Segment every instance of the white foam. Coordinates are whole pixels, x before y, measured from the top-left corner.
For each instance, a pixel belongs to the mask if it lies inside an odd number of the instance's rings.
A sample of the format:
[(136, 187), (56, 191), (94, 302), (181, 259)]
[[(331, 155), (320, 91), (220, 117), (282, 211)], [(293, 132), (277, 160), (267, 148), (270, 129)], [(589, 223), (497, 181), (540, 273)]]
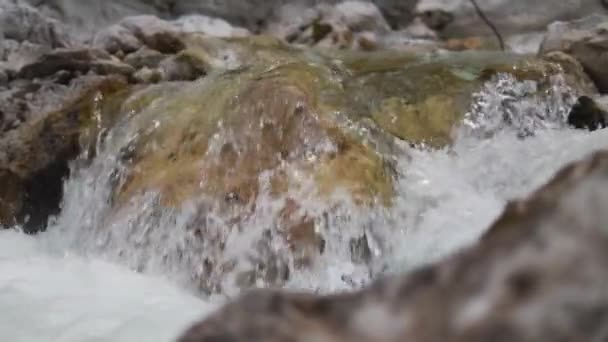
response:
[(2, 340), (19, 342), (40, 341), (67, 342), (104, 341), (112, 342), (141, 340), (164, 342), (174, 340), (189, 324), (209, 311), (212, 305), (178, 288), (167, 280), (138, 274), (122, 267), (94, 259), (86, 259), (75, 255), (54, 253), (41, 244), (39, 238), (28, 236), (12, 231), (0, 231), (0, 335)]

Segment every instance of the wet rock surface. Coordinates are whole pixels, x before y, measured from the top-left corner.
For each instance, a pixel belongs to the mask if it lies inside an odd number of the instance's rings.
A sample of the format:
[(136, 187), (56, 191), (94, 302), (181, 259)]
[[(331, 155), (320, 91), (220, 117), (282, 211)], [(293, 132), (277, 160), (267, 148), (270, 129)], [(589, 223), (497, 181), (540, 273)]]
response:
[(573, 107), (568, 117), (568, 123), (578, 129), (586, 129), (593, 131), (598, 129), (605, 128), (608, 123), (608, 112), (605, 104), (599, 103), (595, 100), (586, 96), (581, 96)]
[[(498, 74), (511, 73), (531, 84), (523, 96), (545, 96), (553, 78), (568, 70), (556, 61), (499, 53), (471, 55), (456, 53), (439, 56), (408, 54), (398, 52), (356, 53), (345, 51), (314, 51), (296, 48), (266, 37), (222, 39), (196, 35), (184, 40), (185, 50), (160, 62), (157, 85), (137, 86), (120, 107), (121, 126), (102, 146), (110, 161), (111, 188), (103, 214), (109, 222), (117, 222), (113, 231), (95, 223), (84, 231), (96, 240), (122, 246), (113, 257), (120, 258), (122, 253), (136, 254), (133, 268), (147, 270), (150, 258), (158, 258), (158, 263), (189, 271), (187, 283), (203, 294), (234, 294), (244, 289), (260, 286), (283, 286), (293, 279), (293, 275), (320, 267), (331, 253), (340, 253), (346, 261), (366, 270), (377, 261), (372, 252), (374, 229), (348, 228), (348, 223), (358, 219), (351, 214), (341, 214), (345, 207), (355, 206), (363, 214), (392, 207), (395, 191), (393, 162), (400, 150), (397, 145), (407, 143), (443, 147), (451, 143), (453, 129), (460, 124), (471, 103), (471, 95)], [(150, 204), (129, 221), (163, 216), (173, 211), (181, 225), (172, 233), (165, 231), (163, 221), (148, 221), (142, 226), (121, 223), (126, 209), (142, 201)], [(572, 78), (564, 81), (573, 91), (584, 93), (593, 86), (582, 75), (566, 72)], [(339, 233), (328, 230), (331, 220), (344, 220)], [(340, 234), (346, 243), (329, 242), (331, 234)], [(344, 283), (355, 284), (360, 280), (346, 277)], [(247, 236), (248, 248), (237, 248)], [(163, 242), (163, 233), (172, 235), (171, 241)], [(253, 225), (262, 216), (265, 221)]]
[[(13, 184), (1, 195), (6, 203), (1, 224), (27, 223), (32, 232), (41, 228), (60, 203), (62, 179), (68, 175), (68, 163), (83, 152), (100, 153), (91, 143), (106, 122), (120, 122), (115, 134), (94, 141), (116, 162), (107, 181), (112, 185), (104, 215), (109, 220), (120, 220), (124, 209), (151, 196), (156, 199), (149, 209), (159, 213), (191, 206), (197, 209), (183, 223), (184, 245), (168, 246), (159, 264), (174, 263), (192, 271), (189, 283), (205, 294), (234, 291), (261, 284), (282, 286), (296, 270), (314, 267), (327, 250), (343, 248), (349, 262), (365, 265), (373, 263), (369, 248), (371, 236), (355, 230), (344, 238), (351, 242), (336, 246), (328, 244), (324, 222), (339, 216), (341, 191), (363, 212), (391, 206), (394, 194), (394, 155), (398, 143), (423, 144), (437, 148), (451, 144), (453, 128), (460, 124), (470, 106), (471, 95), (496, 74), (507, 73), (539, 85), (527, 94), (540, 97), (554, 75), (564, 74), (565, 84), (581, 95), (593, 92), (593, 87), (575, 60), (545, 57), (536, 58), (504, 53), (455, 53), (433, 54), (384, 50), (373, 53), (345, 51), (348, 46), (318, 50), (296, 47), (271, 36), (240, 36), (222, 39), (151, 16), (131, 16), (98, 33), (87, 48), (57, 48), (7, 74), (5, 114), (0, 124), (7, 133), (0, 137), (0, 157), (5, 159), (4, 180)], [(359, 33), (389, 34), (391, 28), (375, 6), (352, 0), (333, 7), (314, 7), (330, 14), (330, 22)], [(260, 210), (269, 210), (273, 219), (251, 234), (257, 242), (245, 255), (226, 255), (243, 223), (256, 218)], [(137, 244), (143, 260), (155, 243), (131, 241), (129, 229), (118, 225), (115, 232), (91, 230), (103, 240)], [(156, 241), (162, 222), (150, 224), (143, 236)], [(272, 208), (260, 208), (257, 203), (261, 196), (275, 202)], [(145, 271), (146, 261), (132, 266)], [(209, 222), (215, 214), (221, 219)], [(42, 189), (56, 189), (49, 194)]]
[(542, 43), (540, 52), (544, 53), (552, 51), (563, 51), (573, 56), (580, 61), (587, 72), (594, 81), (601, 92), (608, 92), (608, 75), (604, 66), (608, 61), (606, 56), (606, 52), (608, 47), (608, 16), (596, 14), (591, 16), (569, 22), (557, 22), (550, 25), (546, 36)]
[(101, 109), (101, 98), (125, 87), (127, 82), (120, 76), (87, 76), (74, 79), (63, 85), (52, 86), (52, 81), (46, 81), (27, 83), (23, 87), (0, 93), (6, 97), (1, 109), (7, 113), (0, 122), (4, 127), (0, 134), (0, 182), (7, 185), (0, 194), (3, 209), (0, 213), (0, 225), (9, 226), (16, 224), (24, 224), (25, 231), (34, 232), (45, 228), (48, 216), (57, 212), (62, 196), (63, 181), (69, 174), (68, 163), (80, 154), (82, 147), (94, 142), (94, 136), (89, 136), (90, 142), (83, 140), (94, 123), (97, 111)]
[(202, 322), (192, 327), (180, 338), (179, 342), (197, 342), (222, 340), (247, 341), (253, 338), (268, 341), (401, 341), (405, 340), (428, 341), (483, 341), (500, 336), (501, 340), (515, 341), (562, 340), (591, 341), (606, 338), (605, 326), (608, 295), (605, 290), (608, 281), (602, 271), (608, 263), (605, 204), (608, 164), (608, 153), (601, 152), (587, 159), (564, 168), (550, 182), (528, 198), (510, 203), (503, 214), (475, 246), (463, 251), (444, 261), (418, 270), (408, 275), (394, 276), (379, 280), (366, 289), (355, 293), (321, 296), (266, 290), (254, 291), (229, 304)]

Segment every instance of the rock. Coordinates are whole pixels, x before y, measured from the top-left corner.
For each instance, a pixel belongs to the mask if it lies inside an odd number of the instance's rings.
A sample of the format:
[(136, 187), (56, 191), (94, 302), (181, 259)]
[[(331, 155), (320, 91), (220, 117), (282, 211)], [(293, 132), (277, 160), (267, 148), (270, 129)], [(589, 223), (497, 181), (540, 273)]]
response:
[(17, 77), (27, 79), (42, 78), (50, 76), (62, 70), (74, 73), (84, 74), (91, 72), (100, 75), (108, 75), (115, 74), (129, 76), (135, 71), (132, 67), (119, 61), (108, 54), (104, 50), (86, 49), (57, 49), (50, 53), (44, 55), (33, 63), (25, 66), (18, 72)]
[(51, 48), (69, 47), (71, 43), (71, 38), (67, 33), (64, 26), (59, 22), (44, 16), (35, 8), (20, 0), (2, 0), (0, 3), (0, 31), (5, 39), (13, 40), (17, 42), (29, 42)]
[[(606, 10), (598, 0), (572, 0), (552, 2), (550, 6), (543, 0), (498, 0), (496, 1), (478, 1), (479, 5), (487, 17), (498, 29), (503, 36), (543, 30), (551, 23), (557, 20), (567, 20), (595, 13), (606, 13)], [(484, 21), (478, 16), (469, 0), (420, 0), (416, 7), (416, 13), (431, 28), (436, 29), (443, 38), (459, 38), (483, 35), (493, 36), (492, 31)]]
[(608, 92), (608, 73), (603, 66), (608, 62), (608, 58), (606, 52), (608, 48), (608, 16), (602, 15), (593, 15), (588, 17), (570, 22), (557, 22), (549, 26), (547, 34), (541, 46), (540, 51), (541, 54), (553, 51), (562, 51), (575, 57), (583, 66), (588, 74), (594, 81), (601, 92)]
[(163, 74), (161, 70), (157, 69), (151, 69), (147, 67), (143, 67), (143, 68), (137, 71), (133, 76), (137, 83), (157, 83), (163, 80)]
[(4, 48), (4, 55), (1, 59), (5, 62), (0, 62), (5, 69), (18, 70), (26, 65), (34, 62), (43, 55), (52, 51), (52, 47), (31, 43), (27, 41), (21, 43), (13, 40), (5, 40), (2, 44)]
[(159, 70), (162, 80), (167, 81), (192, 81), (207, 74), (210, 68), (208, 64), (193, 52), (185, 50), (178, 54), (165, 59), (161, 64), (160, 62)]
[(252, 339), (268, 341), (417, 341), (421, 342), (450, 341), (486, 341), (498, 338), (505, 341), (594, 341), (606, 338), (605, 322), (608, 303), (605, 268), (608, 263), (608, 231), (605, 225), (607, 220), (608, 152), (600, 152), (585, 160), (568, 166), (557, 174), (554, 179), (527, 199), (511, 202), (502, 215), (476, 245), (442, 261), (405, 275), (387, 277), (358, 292), (325, 296), (269, 290), (257, 290), (244, 295), (186, 331), (178, 342), (247, 341)]
[[(262, 0), (246, 1), (242, 0), (220, 1), (202, 0), (107, 0), (102, 2), (93, 0), (27, 0), (31, 5), (35, 6), (45, 15), (76, 28), (74, 33), (80, 35), (86, 41), (97, 31), (114, 24), (126, 17), (138, 15), (154, 15), (167, 20), (189, 15), (202, 15), (222, 19), (233, 25), (244, 28), (256, 33), (264, 30), (267, 25), (267, 21), (278, 8), (288, 3), (311, 7), (321, 2), (316, 0)], [(408, 25), (412, 18), (417, 0), (373, 0), (372, 2), (378, 7), (393, 28), (402, 28)], [(337, 4), (339, 0), (326, 0), (327, 4)], [(213, 28), (217, 31), (223, 24)]]
[(280, 9), (277, 20), (269, 25), (268, 32), (290, 43), (302, 44), (325, 47), (344, 48), (358, 48), (364, 50), (372, 50), (376, 44), (374, 34), (386, 34), (391, 29), (378, 9), (371, 3), (360, 1), (346, 1), (333, 6), (322, 4), (311, 8), (295, 5), (286, 5)]
[[(207, 294), (223, 293), (233, 295), (251, 286), (282, 286), (293, 280), (293, 275), (313, 270), (337, 255), (367, 274), (378, 259), (372, 234), (364, 231), (353, 216), (392, 207), (395, 193), (393, 158), (401, 145), (422, 143), (441, 148), (452, 141), (453, 129), (470, 109), (472, 96), (496, 72), (513, 73), (535, 85), (526, 90), (526, 96), (546, 97), (551, 78), (564, 70), (559, 63), (536, 58), (499, 53), (421, 55), (390, 51), (367, 53), (348, 51), (298, 49), (265, 36), (223, 39), (197, 34), (184, 37), (185, 50), (161, 63), (163, 82), (135, 89), (125, 100), (118, 112), (121, 124), (104, 153), (118, 157), (114, 168), (111, 193), (105, 198), (104, 225), (112, 225), (112, 230), (93, 227), (82, 231), (98, 234), (93, 238), (130, 244), (137, 242), (125, 237), (133, 232), (120, 221), (132, 205), (150, 200), (144, 218), (189, 209), (180, 221), (180, 229), (170, 232), (181, 237), (171, 241), (157, 240), (166, 233), (163, 222), (151, 222), (142, 233), (149, 240), (137, 245), (133, 268), (147, 270), (146, 255), (157, 253), (158, 246), (163, 246), (163, 260), (191, 277), (188, 284)], [(346, 222), (340, 233), (346, 243), (328, 243), (327, 221), (336, 219)], [(155, 82), (152, 69), (141, 69), (140, 79)], [(346, 284), (356, 284), (360, 280), (345, 278)], [(260, 217), (264, 217), (264, 223), (249, 224)], [(247, 247), (238, 247), (247, 235)], [(183, 237), (184, 245), (171, 244)], [(174, 77), (167, 71), (177, 65)], [(243, 233), (242, 227), (257, 227)], [(349, 208), (342, 200), (349, 198)]]
[(537, 32), (532, 32), (512, 35), (505, 37), (505, 44), (507, 49), (516, 53), (527, 54), (537, 54), (544, 39), (546, 32), (542, 31)]
[(335, 6), (335, 10), (341, 17), (347, 27), (356, 32), (361, 31), (386, 32), (390, 30), (390, 28), (379, 9), (375, 5), (362, 1), (354, 0), (350, 0), (339, 3)]
[(185, 15), (171, 22), (179, 32), (188, 33), (202, 33), (214, 37), (244, 37), (250, 35), (250, 32), (246, 29), (233, 26), (224, 20), (201, 15)]
[[(265, 27), (265, 21), (273, 14), (275, 9), (285, 4), (293, 4), (300, 5), (304, 7), (311, 7), (320, 2), (312, 0), (295, 1), (291, 0), (269, 1), (234, 1), (220, 2), (185, 0), (178, 0), (174, 7), (174, 13), (178, 14), (199, 13), (224, 19), (231, 23), (247, 28), (255, 32)], [(378, 6), (383, 13), (390, 20), (392, 27), (399, 27), (407, 25), (413, 16), (413, 10), (416, 0), (374, 0), (373, 3)], [(340, 2), (336, 0), (324, 1), (331, 5)]]
[(5, 0), (0, 2), (0, 66), (7, 69), (17, 70), (24, 65), (32, 62), (43, 54), (49, 52), (55, 48), (62, 48), (71, 46), (74, 42), (72, 36), (68, 34), (65, 27), (60, 23), (44, 16), (34, 8), (21, 1), (13, 1)]
[(581, 96), (571, 110), (568, 117), (568, 123), (578, 129), (587, 129), (591, 131), (607, 127), (608, 122), (608, 106), (604, 103), (598, 102), (586, 96)]
[(145, 46), (134, 52), (129, 54), (125, 57), (123, 61), (131, 66), (136, 69), (140, 69), (145, 67), (150, 68), (156, 68), (168, 56), (156, 51)]
[(98, 33), (93, 40), (93, 46), (100, 49), (103, 49), (113, 54), (121, 51), (128, 54), (136, 51), (145, 46), (158, 51), (162, 53), (173, 54), (181, 51), (184, 47), (176, 28), (168, 22), (153, 16), (143, 15), (125, 18), (120, 22)]
[(407, 27), (414, 19), (415, 9), (418, 0), (373, 0), (374, 4), (379, 8), (389, 24), (394, 29), (399, 29)]
[[(26, 232), (34, 232), (44, 228), (48, 217), (58, 211), (61, 200), (64, 179), (69, 173), (68, 163), (78, 155), (82, 146), (95, 141), (96, 135), (90, 131), (96, 127), (95, 116), (104, 114), (104, 97), (126, 88), (126, 82), (120, 76), (87, 76), (74, 79), (66, 85), (57, 84), (47, 80), (22, 82), (21, 87), (14, 83), (9, 90), (0, 93), (2, 100), (0, 107), (0, 171), (0, 185), (4, 184), (0, 193), (0, 226), (11, 226), (16, 223), (23, 224)], [(4, 115), (16, 115), (17, 119), (11, 123)], [(16, 108), (18, 112), (4, 111), (11, 108)], [(2, 127), (7, 119), (9, 126)]]
[(85, 41), (91, 40), (95, 33), (112, 25), (129, 16), (146, 15), (163, 16), (168, 13), (168, 5), (174, 0), (108, 0), (104, 1), (86, 0), (27, 0), (31, 5), (35, 6), (46, 16), (66, 24), (73, 28), (73, 34), (79, 36), (80, 40)]

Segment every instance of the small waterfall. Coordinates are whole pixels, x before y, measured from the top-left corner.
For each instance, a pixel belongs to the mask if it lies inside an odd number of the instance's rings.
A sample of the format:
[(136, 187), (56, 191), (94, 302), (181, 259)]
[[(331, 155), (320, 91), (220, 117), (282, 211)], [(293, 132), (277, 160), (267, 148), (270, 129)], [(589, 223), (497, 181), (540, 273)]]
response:
[[(450, 147), (435, 149), (394, 141), (393, 167), (396, 174), (396, 194), (391, 207), (373, 206), (364, 210), (354, 204), (348, 192), (338, 191), (322, 202), (305, 186), (291, 188), (280, 199), (269, 195), (270, 170), (259, 177), (262, 190), (255, 199), (255, 208), (247, 218), (236, 223), (212, 201), (201, 198), (172, 209), (163, 206), (156, 192), (147, 192), (115, 208), (112, 190), (124, 181), (123, 159), (145, 131), (134, 127), (153, 128), (162, 123), (151, 120), (147, 125), (132, 125), (133, 112), (110, 130), (102, 131), (95, 156), (84, 155), (72, 164), (72, 175), (66, 182), (61, 213), (50, 222), (47, 232), (30, 237), (11, 231), (0, 231), (0, 307), (6, 308), (0, 319), (2, 335), (12, 340), (103, 341), (130, 341), (143, 338), (155, 341), (169, 341), (183, 331), (184, 327), (217, 304), (239, 292), (242, 281), (254, 286), (270, 286), (280, 279), (284, 287), (326, 292), (358, 288), (383, 273), (406, 271), (445, 256), (474, 242), (499, 214), (508, 199), (526, 195), (546, 181), (564, 164), (581, 158), (592, 151), (608, 147), (608, 131), (584, 132), (566, 128), (565, 117), (576, 96), (558, 77), (538, 96), (531, 95), (537, 84), (517, 81), (506, 75), (498, 75), (475, 94), (473, 104), (462, 125), (454, 133), (455, 141)], [(293, 211), (301, 216), (314, 217), (314, 227), (324, 240), (323, 253), (311, 262), (302, 254), (294, 253), (279, 235), (277, 219), (289, 197), (298, 198), (300, 206)], [(363, 132), (370, 129), (348, 122)], [(286, 168), (290, 172), (299, 173), (297, 168)]]
[[(336, 191), (331, 198), (321, 201), (311, 191), (312, 186), (293, 187), (279, 198), (271, 196), (269, 184), (273, 170), (262, 173), (258, 180), (262, 191), (258, 194), (253, 211), (245, 219), (235, 222), (212, 201), (201, 196), (176, 209), (163, 207), (158, 194), (151, 191), (134, 198), (117, 210), (113, 207), (112, 189), (123, 180), (121, 154), (128, 150), (144, 132), (128, 118), (100, 139), (97, 156), (89, 163), (74, 163), (72, 177), (65, 183), (65, 196), (61, 214), (52, 221), (45, 238), (54, 242), (62, 241), (61, 247), (92, 257), (100, 257), (142, 272), (166, 276), (200, 294), (237, 295), (243, 286), (280, 286), (326, 292), (358, 288), (384, 272), (406, 270), (437, 259), (473, 242), (500, 212), (507, 199), (520, 196), (540, 185), (560, 166), (586, 152), (607, 145), (602, 133), (591, 135), (566, 128), (566, 116), (576, 97), (559, 76), (553, 77), (548, 88), (536, 96), (539, 85), (532, 81), (518, 81), (506, 74), (499, 74), (473, 96), (473, 104), (461, 127), (455, 131), (456, 142), (450, 147), (432, 151), (422, 146), (413, 148), (404, 142), (394, 141), (398, 153), (394, 154), (397, 192), (393, 205), (388, 209), (378, 205), (364, 210), (357, 206), (347, 192)], [(280, 218), (290, 198), (298, 198), (297, 217), (312, 217), (315, 231), (323, 238), (322, 253), (311, 260), (306, 251), (292, 251), (281, 235)], [(298, 175), (299, 169), (289, 165), (283, 169)], [(152, 129), (162, 123), (153, 120), (145, 129)]]

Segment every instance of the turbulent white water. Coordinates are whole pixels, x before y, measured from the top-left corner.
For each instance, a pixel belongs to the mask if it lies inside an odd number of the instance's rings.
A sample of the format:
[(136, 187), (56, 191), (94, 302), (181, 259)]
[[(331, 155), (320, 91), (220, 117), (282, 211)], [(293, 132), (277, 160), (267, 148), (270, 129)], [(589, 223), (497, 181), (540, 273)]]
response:
[[(190, 260), (171, 261), (172, 251), (188, 241), (180, 239), (179, 228), (185, 225), (186, 214), (154, 216), (149, 207), (140, 207), (123, 221), (111, 223), (127, 227), (125, 235), (107, 235), (118, 228), (105, 226), (102, 207), (107, 189), (96, 182), (110, 171), (100, 162), (77, 174), (67, 184), (63, 212), (47, 233), (27, 237), (14, 231), (0, 232), (0, 338), (9, 341), (170, 341), (187, 325), (214, 307), (217, 303), (194, 295), (191, 288), (185, 288), (182, 269)], [(391, 271), (406, 270), (437, 259), (473, 242), (501, 211), (508, 199), (525, 195), (546, 181), (565, 163), (582, 158), (592, 151), (608, 147), (608, 130), (591, 133), (568, 129), (564, 124), (567, 111), (573, 100), (553, 93), (542, 99), (520, 99), (535, 85), (516, 83), (512, 79), (504, 78), (477, 95), (474, 106), (453, 147), (438, 151), (404, 148), (404, 156), (398, 160), (398, 196), (393, 210), (356, 221), (367, 234), (371, 251), (377, 253), (370, 269), (349, 262), (350, 256), (343, 256), (344, 249), (330, 246), (329, 255), (310, 272), (292, 275), (287, 287), (327, 291), (342, 289), (368, 281), (368, 271), (376, 269)], [(227, 240), (235, 256), (249, 248), (256, 231), (252, 229), (251, 237), (245, 234)], [(330, 221), (330, 227), (339, 227), (327, 236), (334, 246), (340, 246), (341, 222)], [(261, 211), (251, 226), (267, 224)], [(85, 228), (97, 233), (80, 233)], [(349, 213), (350, 223), (356, 215)], [(154, 259), (165, 252), (165, 258)], [(268, 204), (265, 208), (271, 212), (272, 205)], [(133, 268), (145, 271), (136, 274)], [(153, 201), (143, 203), (153, 207)]]

